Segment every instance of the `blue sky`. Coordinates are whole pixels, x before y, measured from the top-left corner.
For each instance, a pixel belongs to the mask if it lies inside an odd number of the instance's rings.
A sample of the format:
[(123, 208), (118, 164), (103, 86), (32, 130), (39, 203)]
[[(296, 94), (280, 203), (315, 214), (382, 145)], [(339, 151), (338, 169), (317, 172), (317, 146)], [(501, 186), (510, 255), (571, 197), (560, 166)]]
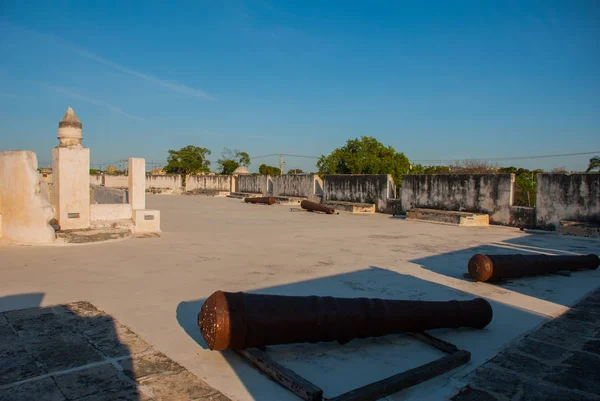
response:
[[(51, 162), (51, 148), (56, 146), (57, 123), (70, 105), (84, 123), (84, 144), (92, 150), (92, 163), (107, 163), (133, 156), (144, 157), (149, 161), (165, 161), (168, 150), (192, 144), (212, 149), (213, 168), (223, 147), (238, 148), (255, 156), (276, 153), (318, 156), (344, 144), (347, 139), (369, 134), (405, 153), (412, 160), (488, 158), (600, 151), (600, 3), (593, 1), (466, 1), (462, 2), (344, 1), (232, 1), (148, 2), (14, 1), (0, 1), (0, 149), (28, 149), (36, 152), (41, 165)], [(589, 155), (559, 158), (497, 162), (527, 167), (585, 169)], [(287, 158), (287, 168), (315, 169), (312, 159)], [(255, 160), (252, 169), (264, 162), (275, 165), (277, 157)]]

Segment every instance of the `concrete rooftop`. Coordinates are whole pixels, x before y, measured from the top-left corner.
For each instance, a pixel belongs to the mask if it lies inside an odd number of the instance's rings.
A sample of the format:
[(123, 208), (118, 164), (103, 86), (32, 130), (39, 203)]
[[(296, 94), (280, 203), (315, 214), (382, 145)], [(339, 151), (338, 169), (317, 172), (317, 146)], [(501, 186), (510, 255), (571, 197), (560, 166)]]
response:
[[(37, 247), (0, 246), (0, 312), (24, 308), (88, 301), (131, 329), (147, 342), (233, 400), (296, 400), (295, 396), (260, 374), (234, 354), (208, 351), (202, 340), (195, 319), (204, 299), (216, 290), (249, 291), (277, 294), (320, 295), (428, 300), (468, 299), (479, 296), (489, 299), (495, 312), (492, 322), (485, 330), (439, 330), (431, 333), (473, 353), (471, 363), (387, 399), (392, 400), (449, 399), (467, 382), (466, 376), (504, 348), (549, 319), (560, 314), (599, 285), (600, 271), (576, 272), (569, 277), (545, 276), (514, 280), (498, 285), (471, 282), (463, 277), (470, 257), (476, 253), (530, 253), (575, 254), (600, 253), (600, 241), (547, 234), (527, 234), (516, 229), (500, 227), (470, 228), (406, 221), (385, 215), (327, 215), (290, 212), (290, 206), (248, 205), (238, 199), (160, 195), (147, 197), (147, 208), (161, 210), (161, 238), (143, 238), (87, 245)], [(388, 336), (384, 338), (354, 341), (342, 347), (336, 344), (298, 345), (273, 347), (271, 353), (278, 360), (323, 388), (327, 398), (432, 360), (441, 355), (426, 346), (403, 336)]]

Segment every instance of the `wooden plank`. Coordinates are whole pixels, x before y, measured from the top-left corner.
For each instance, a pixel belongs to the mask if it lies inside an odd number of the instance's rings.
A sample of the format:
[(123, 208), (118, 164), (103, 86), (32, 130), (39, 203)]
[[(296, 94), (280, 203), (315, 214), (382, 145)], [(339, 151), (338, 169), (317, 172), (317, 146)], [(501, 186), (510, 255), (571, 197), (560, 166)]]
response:
[(407, 334), (440, 350), (447, 353), (452, 354), (459, 351), (459, 350), (455, 345), (435, 337), (434, 337), (427, 333), (423, 332), (412, 332)]
[(373, 401), (402, 390), (442, 374), (466, 363), (470, 360), (470, 352), (463, 350), (459, 351), (418, 367), (356, 389), (333, 398), (328, 399), (328, 401)]
[(273, 360), (264, 352), (256, 348), (236, 350), (237, 353), (249, 361), (262, 373), (269, 377), (276, 382), (292, 392), (304, 400), (309, 401), (322, 401), (323, 390), (309, 381), (300, 376), (296, 373)]

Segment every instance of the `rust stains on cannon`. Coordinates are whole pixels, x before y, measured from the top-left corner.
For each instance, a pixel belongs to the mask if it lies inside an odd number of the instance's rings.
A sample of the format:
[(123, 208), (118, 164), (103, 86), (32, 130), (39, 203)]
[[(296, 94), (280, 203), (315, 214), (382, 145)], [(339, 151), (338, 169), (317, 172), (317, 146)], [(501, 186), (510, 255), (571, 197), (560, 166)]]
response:
[(562, 255), (558, 256), (544, 255), (539, 254), (533, 255), (512, 254), (510, 255), (492, 255), (476, 254), (468, 261), (468, 271), (470, 276), (477, 281), (494, 281), (503, 279), (554, 273), (563, 270), (597, 269), (600, 263), (600, 258), (594, 254), (579, 256), (568, 256)]
[(479, 298), (467, 301), (427, 301), (389, 300), (365, 298), (342, 298), (311, 296), (289, 296), (236, 293), (217, 291), (207, 299), (198, 315), (198, 323), (204, 339), (211, 350), (240, 349), (279, 344), (334, 341), (344, 344), (355, 338), (366, 338), (406, 332), (421, 332), (429, 329), (466, 327), (483, 328), (489, 324), (493, 314), (491, 306), (486, 300)]
[(245, 203), (262, 204), (272, 205), (276, 203), (276, 199), (272, 197), (249, 197), (245, 198)]
[(335, 213), (335, 209), (322, 204), (306, 200), (301, 201), (301, 208), (310, 211), (316, 211), (323, 212), (327, 214), (333, 214)]

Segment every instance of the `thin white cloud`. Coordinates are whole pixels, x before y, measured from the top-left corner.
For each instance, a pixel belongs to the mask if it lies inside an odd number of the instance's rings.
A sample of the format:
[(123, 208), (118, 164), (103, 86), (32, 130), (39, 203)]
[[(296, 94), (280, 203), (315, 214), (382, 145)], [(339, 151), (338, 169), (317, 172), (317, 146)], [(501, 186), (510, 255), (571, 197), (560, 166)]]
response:
[(0, 20), (0, 26), (4, 25), (27, 34), (32, 35), (40, 39), (57, 44), (70, 49), (83, 57), (125, 73), (147, 81), (155, 85), (160, 86), (185, 95), (213, 100), (215, 98), (206, 92), (201, 90), (192, 88), (180, 82), (162, 79), (151, 75), (140, 72), (104, 58), (92, 52), (77, 46), (57, 36), (40, 32), (9, 22)]
[(73, 45), (69, 44), (72, 49), (82, 56), (89, 59), (113, 68), (130, 75), (143, 79), (152, 83), (189, 96), (200, 97), (211, 100), (215, 99), (205, 92), (200, 90), (189, 87), (176, 81), (171, 81), (165, 80), (133, 70), (129, 68), (103, 58), (93, 53), (81, 48), (79, 48)]
[(124, 111), (118, 107), (109, 103), (105, 102), (95, 99), (84, 96), (69, 89), (62, 87), (49, 84), (42, 84), (45, 86), (53, 90), (58, 93), (66, 95), (72, 98), (88, 102), (108, 109), (112, 111), (123, 115), (130, 118), (140, 121), (145, 121), (143, 118), (133, 115)]

